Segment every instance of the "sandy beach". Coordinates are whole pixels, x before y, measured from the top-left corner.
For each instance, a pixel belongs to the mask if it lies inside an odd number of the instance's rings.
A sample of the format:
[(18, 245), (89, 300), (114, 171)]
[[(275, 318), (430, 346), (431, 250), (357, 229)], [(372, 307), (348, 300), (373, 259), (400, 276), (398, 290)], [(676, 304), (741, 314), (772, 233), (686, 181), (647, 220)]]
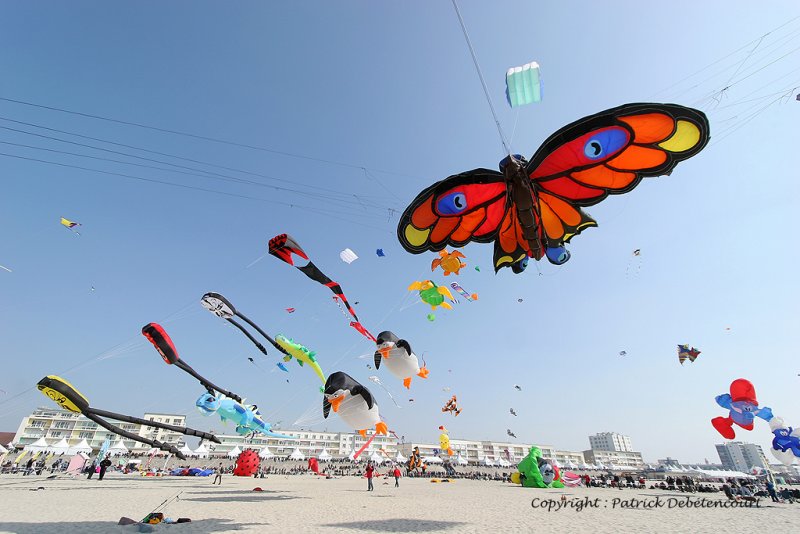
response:
[[(57, 532), (138, 532), (138, 526), (117, 526), (122, 515), (138, 520), (180, 491), (180, 497), (165, 508), (166, 518), (191, 517), (192, 523), (154, 526), (154, 532), (187, 533), (266, 532), (308, 531), (317, 532), (444, 532), (465, 533), (493, 531), (518, 532), (572, 530), (583, 532), (720, 532), (723, 524), (726, 532), (758, 532), (768, 523), (770, 531), (792, 531), (800, 518), (800, 504), (775, 504), (763, 499), (753, 508), (679, 508), (677, 503), (723, 503), (723, 494), (686, 494), (655, 490), (623, 490), (588, 488), (557, 490), (538, 490), (497, 482), (458, 480), (448, 484), (432, 483), (426, 479), (401, 479), (399, 489), (378, 479), (373, 493), (366, 492), (366, 480), (354, 477), (328, 480), (311, 476), (272, 476), (262, 479), (225, 477), (221, 486), (211, 486), (211, 479), (178, 477), (146, 478), (111, 474), (104, 480), (71, 479), (48, 480), (43, 477), (0, 476), (0, 531), (27, 534)], [(563, 494), (568, 500), (565, 507), (558, 509)], [(640, 503), (636, 509), (623, 508), (623, 500), (630, 506)], [(258, 486), (263, 492), (251, 491)]]

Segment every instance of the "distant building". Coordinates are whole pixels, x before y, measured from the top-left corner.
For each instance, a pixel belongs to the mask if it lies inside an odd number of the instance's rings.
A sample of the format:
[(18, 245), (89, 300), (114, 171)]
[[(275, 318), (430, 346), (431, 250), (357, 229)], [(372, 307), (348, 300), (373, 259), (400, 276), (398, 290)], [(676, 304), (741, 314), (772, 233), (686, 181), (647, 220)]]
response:
[(716, 445), (717, 452), (724, 468), (742, 472), (748, 472), (754, 467), (769, 469), (769, 465), (767, 460), (760, 445), (735, 441)]
[[(317, 431), (273, 429), (274, 431), (295, 438), (290, 440), (283, 438), (269, 437), (257, 434), (251, 438), (239, 435), (216, 435), (222, 443), (218, 444), (210, 442), (204, 443), (214, 456), (225, 454), (237, 447), (240, 449), (249, 448), (260, 450), (265, 447), (269, 447), (270, 452), (279, 457), (289, 456), (296, 448), (306, 457), (317, 456), (325, 449), (333, 457), (344, 457), (359, 450), (369, 438), (364, 438), (355, 433), (341, 433)], [(377, 435), (373, 440), (367, 450), (372, 451), (382, 451), (393, 459), (397, 452), (397, 440), (392, 436)]]
[(621, 451), (632, 452), (633, 448), (631, 442), (630, 437), (614, 432), (604, 432), (589, 436), (590, 449), (597, 451)]
[[(460, 455), (463, 459), (472, 464), (478, 464), (490, 459), (495, 464), (501, 460), (511, 463), (514, 468), (528, 454), (532, 444), (504, 442), (497, 442), (486, 440), (467, 440), (450, 438), (450, 445), (454, 453), (451, 460), (455, 460)], [(559, 450), (547, 445), (535, 445), (540, 449), (544, 458), (556, 461), (559, 465), (577, 467), (584, 463), (583, 453), (579, 452)], [(409, 457), (415, 447), (419, 447), (420, 455), (424, 457), (438, 455), (444, 458), (448, 455), (441, 453), (439, 444), (409, 442), (402, 444), (398, 447), (403, 456)]]
[[(658, 465), (665, 466), (671, 466), (676, 467), (680, 466), (680, 462), (676, 459), (669, 457), (668, 457), (664, 459), (659, 459), (657, 462)], [(708, 462), (706, 459), (706, 464), (708, 464)]]
[[(109, 439), (112, 445), (120, 439), (118, 435), (111, 433), (80, 414), (56, 408), (38, 408), (30, 415), (23, 418), (13, 440), (18, 449), (32, 443), (40, 438), (44, 438), (49, 444), (53, 444), (65, 438), (69, 446), (73, 446), (85, 439), (93, 450), (98, 451), (105, 440)], [(180, 447), (184, 444), (183, 435), (179, 433), (137, 424), (113, 421), (115, 424), (124, 430), (152, 439)], [(152, 421), (165, 423), (178, 426), (185, 426), (186, 415), (145, 413), (143, 418)], [(123, 439), (124, 444), (130, 451), (141, 452), (149, 450), (149, 446), (133, 440)]]
[(582, 452), (587, 464), (602, 465), (608, 468), (612, 466), (636, 469), (640, 469), (644, 467), (644, 461), (641, 453), (633, 451), (614, 451), (589, 449)]

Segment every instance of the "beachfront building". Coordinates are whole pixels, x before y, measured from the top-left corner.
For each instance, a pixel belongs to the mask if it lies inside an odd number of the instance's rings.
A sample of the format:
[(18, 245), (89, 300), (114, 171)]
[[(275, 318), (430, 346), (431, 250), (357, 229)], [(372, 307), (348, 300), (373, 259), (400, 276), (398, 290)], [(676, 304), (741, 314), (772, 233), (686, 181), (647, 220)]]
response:
[(732, 442), (715, 445), (724, 469), (744, 472), (748, 472), (754, 467), (768, 469), (769, 465), (767, 460), (760, 445), (735, 441)]
[(631, 442), (630, 437), (614, 432), (604, 432), (589, 436), (590, 449), (597, 451), (610, 451), (633, 452), (633, 448)]
[(587, 464), (591, 464), (599, 466), (612, 467), (612, 466), (635, 469), (641, 469), (645, 466), (641, 452), (631, 451), (614, 451), (590, 449), (583, 451), (583, 455)]
[[(346, 457), (352, 452), (358, 451), (366, 442), (368, 438), (363, 438), (357, 433), (341, 433), (306, 430), (286, 430), (280, 429), (273, 431), (295, 438), (291, 440), (280, 438), (257, 435), (251, 438), (239, 435), (216, 435), (222, 443), (218, 444), (206, 442), (205, 444), (214, 456), (224, 455), (237, 447), (241, 450), (248, 448), (263, 450), (266, 446), (275, 457), (288, 457), (297, 449), (304, 457), (319, 456), (324, 450), (333, 457)], [(397, 453), (397, 440), (392, 436), (377, 435), (367, 449), (369, 453), (381, 451), (380, 454), (394, 458)]]
[[(669, 457), (657, 460), (657, 465), (667, 467), (680, 467), (680, 462), (676, 459)], [(708, 465), (708, 461), (706, 460), (706, 464)]]
[[(107, 438), (112, 445), (118, 444), (120, 437), (108, 431), (80, 414), (56, 408), (40, 408), (23, 418), (14, 437), (13, 442), (17, 448), (22, 448), (42, 438), (51, 446), (64, 438), (69, 446), (77, 445), (84, 440), (93, 451), (98, 451)], [(114, 422), (124, 430), (179, 447), (184, 443), (182, 434), (165, 430), (123, 422)], [(145, 413), (143, 418), (152, 421), (156, 421), (178, 426), (185, 426), (185, 415)], [(146, 452), (151, 447), (136, 441), (124, 439), (122, 441), (126, 448), (134, 452)]]
[[(501, 460), (515, 466), (527, 455), (532, 444), (454, 439), (450, 438), (450, 446), (453, 451), (452, 459), (457, 459), (459, 456), (471, 464), (485, 464), (489, 462), (496, 464)], [(536, 445), (542, 452), (544, 458), (555, 460), (559, 465), (576, 467), (582, 464), (584, 460), (581, 452), (558, 450), (551, 446), (545, 445)], [(418, 446), (421, 457), (428, 457), (435, 456), (446, 457), (448, 453), (440, 451), (439, 444), (408, 442), (400, 445), (399, 450), (404, 457), (409, 457), (414, 449)]]

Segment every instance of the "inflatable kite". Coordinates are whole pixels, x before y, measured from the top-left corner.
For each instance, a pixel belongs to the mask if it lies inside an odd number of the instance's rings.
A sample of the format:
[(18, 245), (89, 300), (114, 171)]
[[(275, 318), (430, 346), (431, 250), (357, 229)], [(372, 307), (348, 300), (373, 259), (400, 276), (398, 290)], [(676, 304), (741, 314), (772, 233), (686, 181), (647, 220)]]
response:
[(379, 257), (385, 257), (385, 254), (383, 250), (383, 249), (378, 248), (380, 249), (376, 249), (376, 255)]
[(427, 379), (429, 372), (424, 363), (421, 368), (417, 357), (413, 352), (409, 343), (403, 339), (399, 339), (392, 331), (384, 331), (379, 334), (376, 341), (377, 349), (374, 354), (375, 369), (380, 369), (382, 362), (392, 375), (403, 381), (403, 386), (409, 389), (414, 375)]
[(564, 484), (561, 480), (558, 468), (550, 461), (542, 458), (541, 450), (535, 446), (530, 448), (528, 455), (518, 464), (518, 473), (512, 474), (511, 479), (512, 483), (522, 484), (523, 487), (546, 488), (563, 488)]
[(201, 299), (201, 303), (203, 307), (218, 317), (223, 318), (239, 330), (265, 355), (268, 355), (265, 347), (249, 332), (239, 323), (233, 317), (235, 316), (240, 318), (252, 327), (280, 352), (287, 353), (269, 335), (256, 324), (244, 315), (237, 311), (230, 301), (218, 293), (212, 292), (207, 292)]
[(512, 108), (536, 102), (540, 102), (542, 97), (541, 92), (541, 86), (539, 70), (539, 66), (537, 62), (532, 62), (521, 66), (510, 68), (506, 74), (506, 94), (508, 103)]
[(449, 412), (456, 416), (457, 416), (461, 413), (461, 409), (458, 408), (457, 402), (457, 398), (454, 394), (441, 409), (443, 413)]
[(377, 434), (387, 435), (387, 425), (381, 420), (377, 403), (369, 390), (344, 372), (335, 372), (330, 375), (325, 383), (323, 402), (323, 417), (327, 418), (331, 409), (338, 414), (345, 423), (365, 437), (368, 429), (374, 426)]
[(418, 291), (421, 300), (431, 306), (433, 310), (440, 306), (447, 309), (452, 309), (451, 305), (445, 301), (445, 297), (453, 301), (453, 296), (447, 288), (443, 286), (437, 286), (432, 280), (426, 280), (422, 282), (414, 281), (408, 288), (409, 291)]
[(59, 405), (62, 409), (81, 414), (101, 427), (124, 438), (139, 442), (175, 455), (179, 458), (185, 460), (185, 456), (173, 445), (144, 437), (122, 429), (102, 418), (106, 418), (146, 426), (164, 429), (190, 436), (195, 436), (212, 441), (216, 443), (221, 443), (219, 439), (213, 434), (192, 429), (120, 414), (90, 407), (88, 399), (84, 396), (73, 386), (63, 378), (53, 375), (48, 375), (39, 381), (37, 385), (38, 390)]
[(697, 358), (701, 352), (692, 346), (690, 349), (689, 345), (678, 345), (678, 356), (680, 364), (683, 365), (687, 361), (694, 362)]
[(241, 476), (246, 477), (253, 476), (258, 470), (260, 464), (260, 460), (255, 450), (247, 449), (240, 453), (240, 454), (237, 458), (233, 474), (235, 476)]
[(494, 269), (518, 266), (528, 257), (539, 260), (545, 257), (552, 263), (561, 265), (571, 257), (564, 245), (586, 228), (598, 225), (581, 208), (599, 203), (610, 195), (626, 193), (635, 188), (643, 178), (669, 174), (678, 163), (697, 154), (709, 141), (709, 126), (706, 116), (700, 111), (672, 104), (643, 104), (624, 105), (579, 120), (559, 130), (546, 140), (529, 162), (517, 155), (507, 157), (500, 162), (500, 172), (482, 168), (452, 176), (427, 188), (415, 198), (402, 215), (397, 228), (398, 239), (405, 250), (414, 254), (442, 250), (447, 246), (462, 247), (471, 242), (494, 243)]
[(509, 429), (507, 429), (507, 435), (516, 439), (518, 437)]
[(442, 452), (446, 452), (448, 456), (453, 456), (453, 450), (450, 445), (450, 441), (447, 429), (443, 426), (438, 426), (441, 433), (439, 437), (440, 443), (440, 448)]
[[(295, 267), (309, 278), (329, 288), (338, 299), (342, 301), (352, 319), (350, 326), (369, 339), (374, 342), (375, 338), (360, 322), (356, 314), (344, 294), (340, 285), (329, 278), (310, 260), (305, 252), (289, 234), (281, 234), (269, 240), (269, 254)], [(307, 261), (304, 266), (295, 266), (293, 254)]]
[(755, 417), (759, 417), (769, 422), (773, 417), (771, 409), (767, 407), (759, 407), (754, 387), (752, 383), (745, 379), (740, 378), (733, 381), (730, 386), (730, 393), (717, 396), (716, 401), (719, 406), (729, 410), (729, 417), (717, 417), (711, 420), (712, 425), (726, 439), (735, 439), (734, 423), (746, 430), (753, 430)]
[(431, 271), (434, 271), (437, 267), (441, 267), (445, 276), (452, 274), (459, 275), (460, 269), (466, 267), (466, 265), (460, 258), (466, 258), (461, 252), (457, 251), (449, 252), (446, 249), (439, 252), (440, 257), (433, 260), (431, 264)]
[(241, 397), (229, 391), (223, 389), (203, 377), (179, 357), (173, 342), (163, 328), (155, 323), (150, 323), (142, 328), (142, 333), (154, 346), (168, 365), (174, 365), (198, 380), (207, 392), (200, 396), (195, 404), (202, 414), (208, 416), (216, 413), (222, 421), (232, 421), (236, 426), (235, 431), (240, 435), (249, 435), (255, 433), (259, 433), (269, 436), (290, 439), (294, 438), (272, 432), (270, 424), (263, 421), (260, 413), (255, 405), (244, 405)]
[(284, 361), (289, 361), (294, 357), (301, 367), (306, 363), (317, 375), (323, 384), (325, 384), (325, 377), (323, 372), (316, 359), (316, 352), (311, 350), (304, 346), (284, 336), (279, 334), (275, 340), (285, 354)]
[(790, 465), (796, 460), (800, 459), (800, 429), (795, 429), (785, 424), (783, 419), (779, 417), (773, 417), (769, 422), (773, 435), (771, 451), (774, 457), (786, 465)]
[(514, 416), (518, 416), (517, 415), (514, 409), (512, 408), (510, 408), (510, 414)]
[(468, 301), (473, 301), (478, 300), (478, 294), (474, 293), (470, 294), (459, 284), (456, 281), (450, 284), (453, 289)]

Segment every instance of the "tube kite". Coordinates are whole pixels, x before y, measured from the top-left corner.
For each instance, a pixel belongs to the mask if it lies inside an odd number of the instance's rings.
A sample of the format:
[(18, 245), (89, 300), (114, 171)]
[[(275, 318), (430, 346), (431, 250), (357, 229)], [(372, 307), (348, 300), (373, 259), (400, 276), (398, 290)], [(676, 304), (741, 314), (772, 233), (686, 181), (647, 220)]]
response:
[(427, 188), (414, 199), (400, 218), (397, 230), (398, 239), (405, 250), (414, 254), (442, 250), (447, 246), (462, 247), (471, 242), (494, 243), (494, 268), (514, 267), (529, 257), (538, 260), (545, 258), (557, 265), (565, 263), (570, 256), (565, 246), (574, 236), (598, 224), (580, 208), (599, 203), (610, 195), (627, 193), (636, 187), (643, 178), (669, 174), (678, 163), (699, 153), (709, 140), (709, 125), (706, 116), (698, 110), (672, 104), (641, 103), (623, 105), (579, 120), (559, 130), (546, 140), (529, 161), (518, 155), (510, 156), (500, 162), (500, 172), (482, 168), (457, 174)]
[(201, 299), (201, 305), (216, 316), (224, 319), (243, 333), (264, 355), (268, 354), (266, 348), (249, 332), (239, 323), (234, 318), (234, 316), (239, 317), (252, 327), (280, 352), (287, 354), (283, 348), (271, 337), (256, 324), (244, 315), (237, 311), (233, 304), (219, 293), (211, 292), (207, 292)]
[[(309, 278), (329, 288), (344, 304), (352, 319), (350, 326), (357, 330), (360, 334), (374, 342), (375, 338), (360, 322), (354, 310), (345, 296), (340, 285), (329, 278), (311, 261), (305, 252), (293, 238), (287, 234), (280, 234), (269, 240), (269, 254), (295, 267)], [(295, 265), (293, 255), (306, 260), (306, 264), (302, 266)]]
[(142, 334), (151, 342), (168, 365), (174, 365), (198, 380), (207, 392), (200, 396), (196, 402), (196, 406), (203, 415), (218, 414), (222, 421), (233, 421), (236, 425), (236, 432), (241, 435), (248, 435), (256, 432), (269, 436), (278, 437), (288, 439), (295, 439), (288, 436), (272, 433), (270, 424), (263, 421), (256, 405), (244, 405), (241, 397), (214, 384), (199, 374), (190, 366), (179, 358), (175, 345), (162, 327), (156, 323), (149, 323), (142, 328)]
[(212, 441), (216, 443), (222, 443), (215, 435), (185, 427), (181, 427), (125, 415), (90, 407), (88, 399), (84, 396), (73, 386), (63, 378), (53, 375), (48, 375), (39, 381), (37, 385), (38, 390), (56, 403), (62, 408), (74, 413), (80, 413), (98, 425), (119, 436), (139, 442), (175, 455), (182, 460), (187, 458), (173, 445), (144, 437), (122, 429), (104, 419), (105, 418), (168, 430), (190, 436), (195, 436)]
[(469, 294), (461, 285), (456, 282), (450, 284), (453, 289), (459, 294), (467, 300), (471, 302), (479, 299), (477, 293)]

